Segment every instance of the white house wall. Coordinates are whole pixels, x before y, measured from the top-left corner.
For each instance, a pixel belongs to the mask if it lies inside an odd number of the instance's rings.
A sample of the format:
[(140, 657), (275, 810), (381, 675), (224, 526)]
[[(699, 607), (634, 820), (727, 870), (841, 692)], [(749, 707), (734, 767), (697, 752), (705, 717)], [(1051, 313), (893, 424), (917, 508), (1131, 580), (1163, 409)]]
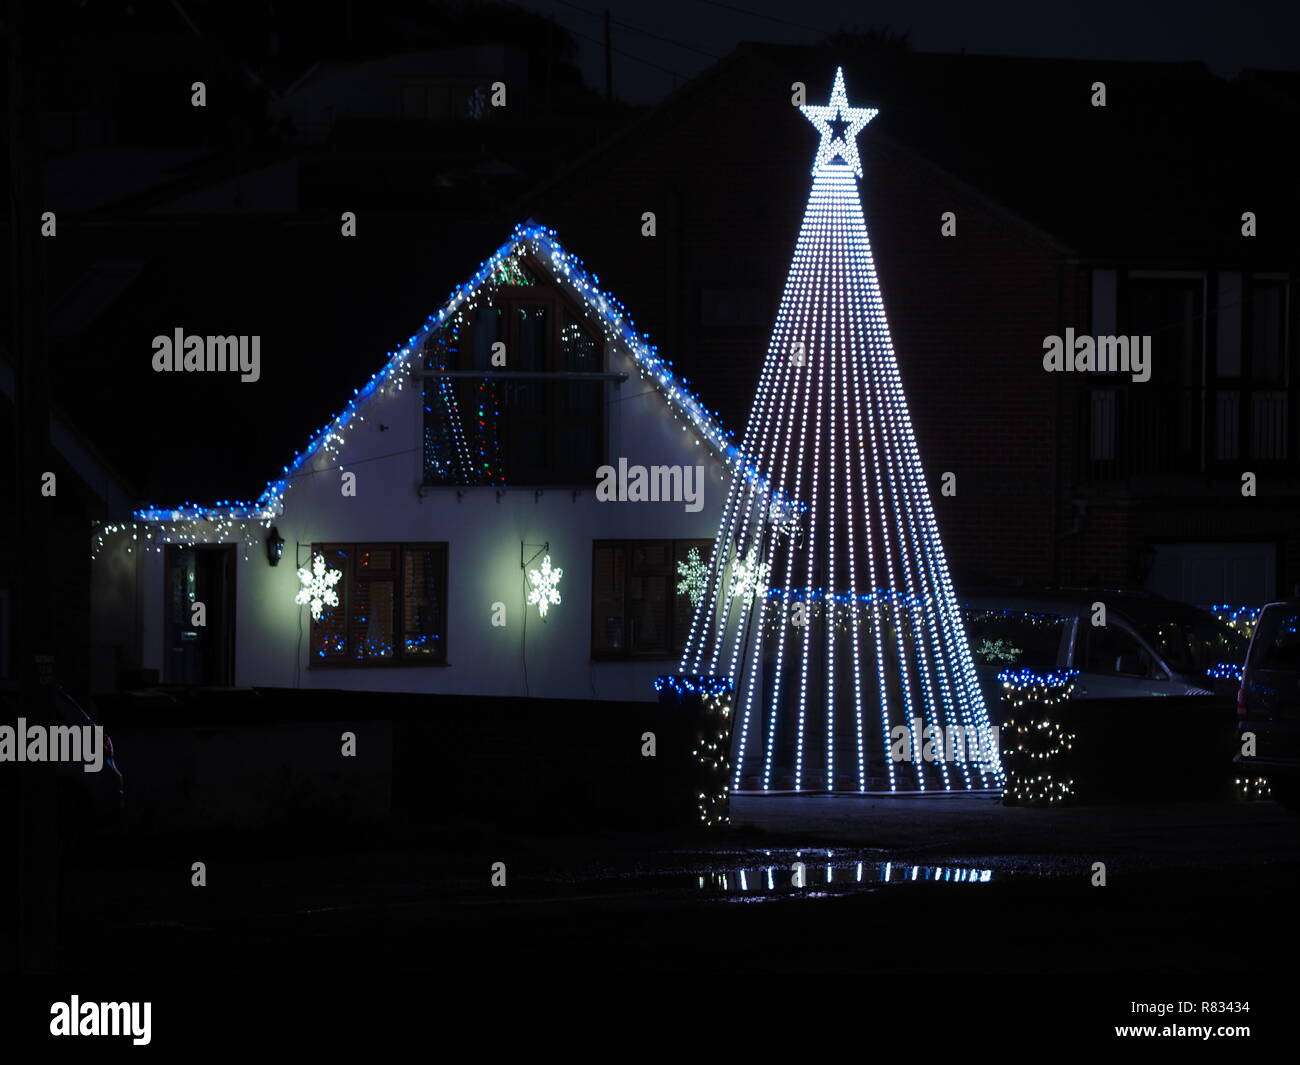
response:
[[(629, 355), (611, 347), (606, 368), (629, 373), (626, 382), (609, 385), (607, 457), (611, 464), (703, 465), (705, 473), (703, 508), (691, 514), (682, 502), (598, 502), (595, 497), (596, 474), (583, 489), (512, 487), (499, 495), (494, 487), (425, 487), (422, 493), (422, 404), (418, 382), (392, 394), (376, 393), (360, 408), (365, 420), (352, 429), (340, 454), (318, 454), (309, 465), (311, 472), (292, 481), (276, 524), (286, 543), (283, 562), (272, 568), (260, 550), (237, 563), (235, 671), (236, 685), (618, 700), (653, 700), (653, 677), (676, 669), (674, 660), (596, 661), (591, 660), (592, 542), (598, 539), (712, 538), (718, 526), (729, 475), (722, 460), (688, 428), (650, 381), (641, 379)], [(447, 666), (310, 667), (310, 611), (295, 604), (298, 565), (309, 564), (311, 543), (444, 541), (448, 543)], [(525, 608), (524, 574), (520, 567), (520, 544), (548, 544), (553, 563), (565, 571), (559, 589), (563, 601), (542, 621), (535, 606)], [(159, 594), (146, 594), (144, 638), (160, 668), (163, 651), (163, 564), (154, 553), (145, 579)], [(341, 469), (356, 474), (356, 497), (343, 496)], [(505, 604), (507, 625), (491, 625), (493, 603)]]

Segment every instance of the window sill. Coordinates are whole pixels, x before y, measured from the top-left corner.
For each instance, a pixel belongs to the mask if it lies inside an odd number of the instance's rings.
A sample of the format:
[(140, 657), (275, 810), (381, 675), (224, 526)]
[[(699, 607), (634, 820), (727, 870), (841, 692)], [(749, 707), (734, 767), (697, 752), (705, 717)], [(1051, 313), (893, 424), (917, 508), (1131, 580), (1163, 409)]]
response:
[(438, 489), (465, 492), (477, 490), (482, 491), (492, 491), (561, 490), (566, 491), (594, 489), (597, 484), (594, 473), (590, 481), (532, 483), (528, 482), (513, 482), (506, 484), (452, 483), (437, 481), (422, 481), (420, 487), (421, 493)]
[(453, 664), (446, 662), (421, 662), (405, 661), (383, 662), (340, 662), (336, 661), (326, 662), (310, 662), (308, 669), (330, 671), (344, 669), (359, 669), (364, 670), (410, 668), (418, 669), (433, 668), (447, 668)]
[(642, 662), (646, 663), (659, 662), (675, 662), (680, 661), (681, 653), (670, 653), (646, 652), (617, 655), (607, 654), (592, 654), (590, 660), (594, 664), (621, 664)]

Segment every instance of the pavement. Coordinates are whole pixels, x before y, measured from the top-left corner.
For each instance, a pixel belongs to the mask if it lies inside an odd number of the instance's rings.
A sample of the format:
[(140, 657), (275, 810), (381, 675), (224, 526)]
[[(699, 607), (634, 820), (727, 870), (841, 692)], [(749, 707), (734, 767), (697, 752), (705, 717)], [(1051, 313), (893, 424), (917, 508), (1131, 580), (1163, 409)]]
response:
[[(725, 963), (741, 971), (928, 971), (926, 967), (1071, 972), (1086, 970), (1248, 971), (1283, 940), (1295, 947), (1294, 921), (1272, 919), (1291, 912), (1300, 860), (1300, 820), (1270, 801), (1044, 809), (1008, 808), (989, 798), (736, 797), (732, 829), (719, 833), (540, 833), (487, 824), (444, 827), (395, 824), (353, 835), (243, 834), (154, 841), (107, 840), (70, 861), (63, 876), (63, 967), (84, 970), (111, 966), (156, 971), (201, 961), (206, 971), (378, 964), (397, 969), (426, 967), (431, 954), (456, 954), (462, 967), (500, 962), (664, 971)], [(1002, 944), (995, 960), (985, 950), (917, 951), (917, 942), (936, 935), (935, 922), (955, 928), (998, 929)], [(1251, 912), (1270, 922), (1269, 938), (1247, 936), (1232, 918), (1248, 895)], [(836, 947), (865, 933), (874, 941), (870, 956)], [(207, 887), (191, 887), (192, 862), (206, 863)], [(695, 937), (716, 945), (723, 954), (702, 956)], [(496, 862), (504, 863), (505, 883), (492, 883)], [(1096, 884), (1096, 862), (1105, 863), (1106, 886)]]

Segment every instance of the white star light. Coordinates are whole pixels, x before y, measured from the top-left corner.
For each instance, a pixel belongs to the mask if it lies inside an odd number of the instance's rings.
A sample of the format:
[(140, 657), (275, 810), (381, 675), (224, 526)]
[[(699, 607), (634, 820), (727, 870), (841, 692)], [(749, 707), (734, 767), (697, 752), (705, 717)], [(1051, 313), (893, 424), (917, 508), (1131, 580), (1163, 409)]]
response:
[(296, 604), (310, 604), (313, 620), (319, 620), (323, 606), (338, 606), (340, 601), (334, 586), (342, 577), (341, 571), (337, 569), (327, 568), (324, 557), (316, 553), (313, 558), (311, 569), (301, 567), (298, 571), (298, 578), (303, 586), (297, 593)]
[(550, 604), (560, 605), (561, 601), (558, 584), (563, 574), (562, 568), (552, 568), (550, 555), (545, 555), (540, 571), (531, 569), (528, 574), (532, 586), (528, 592), (527, 601), (528, 605), (537, 605), (541, 617), (546, 618)]
[[(874, 108), (852, 108), (848, 105), (842, 68), (837, 68), (832, 94), (828, 106), (804, 105), (799, 108), (818, 130), (822, 137), (813, 166), (813, 175), (831, 165), (848, 165), (856, 176), (862, 177), (863, 173), (856, 144), (856, 135), (880, 112)], [(842, 160), (842, 164), (834, 164), (837, 158)]]

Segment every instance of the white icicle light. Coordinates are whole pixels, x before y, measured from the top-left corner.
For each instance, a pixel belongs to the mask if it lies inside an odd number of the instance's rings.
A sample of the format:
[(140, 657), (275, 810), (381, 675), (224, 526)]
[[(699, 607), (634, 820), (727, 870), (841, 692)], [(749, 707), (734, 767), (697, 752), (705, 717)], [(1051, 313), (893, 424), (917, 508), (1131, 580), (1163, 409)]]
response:
[[(740, 453), (752, 477), (732, 479), (701, 598), (680, 665), (682, 673), (732, 677), (739, 725), (732, 787), (794, 790), (962, 790), (999, 787), (1002, 768), (967, 759), (893, 763), (889, 756), (891, 728), (907, 728), (914, 751), (921, 752), (931, 728), (986, 731), (989, 722), (950, 579), (892, 346), (856, 180), (863, 173), (854, 138), (878, 111), (848, 106), (842, 70), (837, 70), (830, 105), (801, 108), (822, 135), (813, 168), (813, 184)], [(734, 572), (761, 566), (766, 592), (737, 597)], [(868, 724), (873, 703), (879, 715), (879, 730)], [(790, 522), (786, 502), (798, 508)]]

